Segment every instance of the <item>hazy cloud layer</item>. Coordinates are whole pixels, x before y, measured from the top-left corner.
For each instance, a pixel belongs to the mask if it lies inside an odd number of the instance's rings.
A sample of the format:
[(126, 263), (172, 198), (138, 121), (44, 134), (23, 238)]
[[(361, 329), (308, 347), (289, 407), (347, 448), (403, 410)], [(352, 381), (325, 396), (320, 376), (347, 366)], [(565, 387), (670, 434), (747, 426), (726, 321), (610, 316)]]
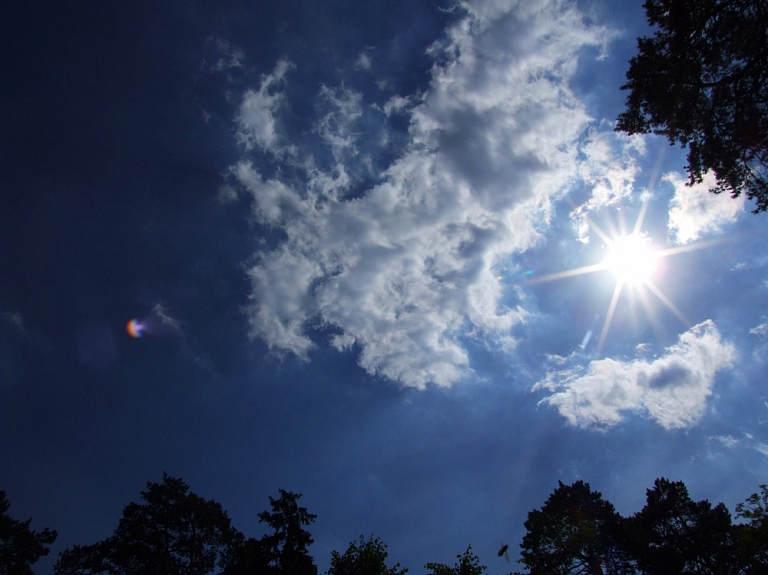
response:
[(695, 326), (681, 335), (677, 344), (667, 349), (663, 355), (650, 361), (640, 359), (621, 361), (607, 358), (590, 362), (588, 366), (555, 371), (534, 386), (533, 391), (547, 390), (553, 393), (541, 402), (554, 406), (573, 425), (607, 427), (622, 421), (624, 411), (642, 412), (667, 429), (687, 427), (697, 422), (704, 412), (707, 398), (711, 395), (716, 373), (732, 364), (736, 356), (735, 348), (729, 343), (723, 341), (714, 323), (708, 320)]
[(714, 194), (707, 191), (716, 185), (715, 175), (710, 172), (705, 175), (702, 183), (690, 186), (686, 185), (688, 180), (686, 176), (676, 173), (666, 174), (664, 180), (672, 184), (675, 190), (674, 196), (670, 202), (669, 221), (668, 226), (677, 243), (684, 244), (697, 240), (704, 235), (719, 232), (726, 226), (735, 222), (738, 217), (744, 210), (744, 194), (735, 200), (727, 194)]
[[(272, 349), (306, 357), (315, 344), (306, 328), (322, 328), (337, 349), (354, 349), (363, 368), (409, 386), (450, 385), (472, 372), (463, 338), (475, 337), (506, 350), (515, 345), (514, 328), (527, 320), (528, 312), (511, 301), (496, 278), (495, 267), (537, 243), (548, 222), (553, 201), (562, 197), (576, 182), (585, 182), (602, 194), (607, 181), (621, 196), (634, 168), (617, 169), (604, 137), (586, 134), (591, 121), (584, 106), (567, 86), (583, 47), (604, 45), (608, 35), (603, 28), (588, 25), (572, 4), (553, 0), (537, 2), (466, 2), (465, 13), (429, 51), (435, 60), (430, 87), (421, 97), (405, 96), (383, 109), (364, 103), (361, 95), (346, 87), (319, 89), (318, 103), (324, 111), (313, 130), (331, 153), (336, 165), (324, 170), (311, 154), (289, 147), (290, 137), (280, 132), (279, 112), (284, 98), (278, 89), (291, 65), (282, 61), (257, 90), (246, 91), (237, 117), (238, 137), (249, 155), (231, 169), (232, 178), (252, 195), (256, 220), (281, 231), (282, 238), (276, 248), (259, 253), (250, 271), (253, 298), (248, 310), (252, 336), (263, 339)], [(359, 136), (363, 110), (386, 116), (397, 110), (410, 114), (409, 145), (378, 179), (380, 183), (352, 197), (348, 194), (361, 165), (372, 165)], [(283, 160), (303, 181), (263, 177), (255, 152)], [(588, 153), (579, 157), (579, 145), (585, 145)], [(364, 142), (382, 141), (380, 134)]]

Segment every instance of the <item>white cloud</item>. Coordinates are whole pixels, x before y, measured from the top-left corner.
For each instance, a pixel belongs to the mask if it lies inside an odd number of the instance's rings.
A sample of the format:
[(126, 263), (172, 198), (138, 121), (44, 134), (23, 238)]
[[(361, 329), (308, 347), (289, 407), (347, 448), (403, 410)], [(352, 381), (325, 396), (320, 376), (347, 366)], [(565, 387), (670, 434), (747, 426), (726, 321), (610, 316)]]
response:
[[(409, 145), (370, 188), (347, 199), (350, 175), (361, 171), (349, 163), (365, 161), (356, 148), (380, 139), (379, 134), (364, 141), (353, 129), (362, 105), (360, 95), (346, 89), (321, 89), (321, 101), (332, 104), (332, 112), (321, 117), (315, 130), (333, 154), (337, 165), (328, 173), (317, 167), (309, 152), (296, 152), (291, 168), (304, 170), (302, 182), (264, 178), (251, 160), (243, 160), (231, 169), (234, 179), (252, 193), (257, 220), (280, 230), (283, 238), (276, 248), (259, 254), (249, 272), (253, 297), (248, 310), (252, 336), (262, 338), (271, 348), (305, 357), (314, 344), (306, 332), (308, 325), (324, 328), (335, 348), (356, 350), (362, 368), (409, 386), (451, 385), (472, 372), (463, 338), (475, 337), (504, 349), (514, 348), (513, 329), (527, 320), (527, 311), (510, 301), (496, 278), (495, 266), (538, 242), (550, 216), (552, 202), (562, 197), (580, 176), (577, 145), (591, 121), (583, 105), (567, 86), (583, 46), (603, 44), (606, 30), (587, 24), (572, 4), (556, 0), (536, 2), (467, 2), (467, 16), (457, 22), (430, 51), (436, 60), (429, 89), (419, 98), (391, 101), (387, 115), (412, 101)], [(288, 70), (284, 63), (263, 80), (259, 91), (248, 91), (238, 114), (239, 138), (251, 152), (266, 151), (278, 156), (288, 138), (280, 133), (276, 116), (282, 100), (275, 88)]]
[(280, 144), (277, 132), (277, 128), (275, 115), (282, 104), (283, 99), (281, 93), (275, 93), (275, 89), (284, 79), (288, 71), (293, 65), (286, 60), (280, 60), (271, 75), (264, 75), (260, 86), (258, 90), (248, 90), (243, 96), (236, 119), (238, 125), (237, 140), (249, 150), (257, 146), (264, 151), (279, 155), (288, 149)]
[(736, 356), (735, 348), (729, 343), (723, 341), (714, 323), (708, 320), (695, 326), (681, 335), (677, 344), (667, 349), (664, 355), (651, 361), (640, 359), (625, 361), (606, 359), (592, 361), (586, 369), (577, 368), (552, 372), (534, 386), (533, 391), (546, 390), (554, 392), (541, 402), (554, 406), (573, 425), (607, 427), (619, 423), (626, 411), (642, 411), (666, 429), (687, 427), (697, 422), (704, 412), (707, 398), (711, 395), (716, 373), (732, 364)]
[(734, 223), (744, 208), (745, 196), (734, 199), (727, 194), (713, 194), (708, 191), (716, 185), (714, 173), (708, 172), (701, 183), (690, 186), (686, 185), (687, 181), (686, 176), (676, 173), (665, 174), (663, 180), (672, 184), (675, 190), (675, 194), (670, 203), (669, 220), (668, 226), (678, 244), (685, 244), (694, 241), (705, 235), (721, 232), (727, 225)]
[(757, 336), (761, 338), (765, 338), (768, 337), (768, 321), (761, 324), (751, 329), (750, 329), (749, 333)]
[(710, 437), (710, 440), (716, 440), (726, 448), (728, 449), (732, 449), (741, 443), (741, 440), (737, 439), (730, 435), (723, 436), (716, 436)]
[(361, 102), (363, 96), (358, 92), (343, 88), (329, 88), (323, 85), (320, 91), (320, 99), (331, 108), (318, 122), (316, 130), (330, 149), (336, 161), (356, 154), (355, 141), (358, 135), (354, 130), (355, 122), (361, 118), (362, 114)]
[(273, 226), (281, 225), (304, 209), (300, 195), (280, 181), (275, 179), (264, 181), (261, 176), (253, 167), (251, 162), (243, 161), (235, 165), (230, 170), (238, 182), (250, 192), (254, 199), (254, 210), (257, 220), (261, 223)]
[(641, 136), (629, 136), (614, 131), (608, 126), (601, 126), (600, 130), (593, 128), (589, 130), (586, 140), (580, 150), (584, 158), (579, 167), (579, 172), (582, 182), (591, 190), (588, 200), (571, 212), (571, 217), (574, 218), (580, 231), (581, 241), (585, 241), (589, 228), (586, 219), (589, 213), (608, 206), (616, 205), (628, 198), (635, 192), (634, 185), (636, 177), (640, 171), (639, 160), (645, 153), (645, 139)]
[(370, 53), (371, 51), (369, 48), (360, 53), (354, 65), (355, 69), (362, 70), (370, 70), (372, 65), (372, 57)]
[(393, 96), (384, 104), (383, 110), (386, 116), (390, 116), (394, 113), (398, 113), (408, 108), (413, 104), (410, 98), (399, 96)]

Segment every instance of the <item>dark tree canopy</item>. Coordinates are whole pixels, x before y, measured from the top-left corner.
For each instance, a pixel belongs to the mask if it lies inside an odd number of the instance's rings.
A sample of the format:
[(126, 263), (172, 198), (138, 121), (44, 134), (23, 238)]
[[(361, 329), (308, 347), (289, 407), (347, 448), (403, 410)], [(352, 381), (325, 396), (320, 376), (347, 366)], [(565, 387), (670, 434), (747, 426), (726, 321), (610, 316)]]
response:
[(327, 575), (405, 575), (409, 569), (401, 569), (399, 563), (390, 568), (386, 566), (387, 546), (378, 538), (370, 536), (367, 540), (361, 535), (358, 542), (352, 541), (343, 556), (336, 551), (332, 552), (330, 565)]
[(630, 91), (624, 112), (619, 116), (616, 129), (631, 134), (651, 132), (667, 136), (671, 144), (677, 143), (688, 148), (688, 166), (689, 184), (699, 183), (710, 169), (718, 179), (713, 193), (729, 192), (734, 198), (742, 193), (756, 201), (755, 213), (768, 210), (768, 50), (768, 0), (646, 0), (644, 5), (650, 25), (658, 28), (652, 37), (638, 38), (639, 53), (631, 59), (626, 83), (622, 88)]
[(735, 526), (740, 562), (744, 567), (744, 573), (748, 575), (755, 575), (768, 572), (768, 485), (762, 484), (759, 493), (752, 494), (744, 503), (736, 505), (736, 517), (747, 521)]
[(480, 560), (474, 553), (470, 544), (463, 554), (457, 555), (457, 563), (453, 566), (449, 566), (445, 564), (437, 563), (426, 563), (425, 568), (429, 570), (427, 575), (483, 575), (487, 567), (480, 564)]
[(739, 573), (735, 559), (730, 514), (722, 503), (714, 507), (706, 500), (695, 502), (689, 497), (687, 489), (683, 483), (660, 478), (655, 481), (653, 489), (647, 490), (647, 505), (629, 520), (631, 536), (631, 552), (642, 572), (651, 575), (673, 573), (697, 573), (720, 574)]
[(270, 505), (273, 510), (259, 513), (259, 519), (273, 529), (273, 534), (264, 536), (257, 544), (252, 544), (262, 552), (268, 566), (271, 571), (280, 575), (317, 575), (317, 568), (308, 552), (307, 547), (314, 542), (311, 535), (304, 527), (309, 525), (316, 519), (316, 515), (308, 513), (307, 509), (298, 505), (298, 500), (303, 495), (279, 489), (280, 497), (276, 499), (269, 497)]
[(765, 575), (768, 571), (768, 486), (762, 484), (760, 494), (754, 494), (736, 508), (736, 515), (745, 522), (733, 525), (729, 511), (722, 503), (713, 506), (707, 501), (692, 501), (684, 483), (659, 478), (647, 492), (647, 501), (642, 510), (627, 518), (620, 516), (608, 501), (603, 500), (600, 493), (591, 491), (588, 484), (578, 481), (571, 485), (560, 484), (540, 510), (531, 511), (525, 524), (527, 531), (521, 544), (521, 563), (526, 564), (528, 575), (564, 575), (569, 574), (602, 575), (616, 574), (627, 575)]
[(236, 551), (242, 544), (243, 535), (231, 526), (230, 519), (219, 503), (205, 499), (189, 491), (189, 486), (181, 480), (164, 474), (162, 483), (148, 483), (146, 491), (141, 492), (143, 503), (131, 503), (125, 507), (117, 528), (112, 536), (105, 540), (91, 545), (71, 547), (61, 554), (54, 568), (54, 575), (205, 575), (221, 572), (229, 566)]
[(600, 493), (591, 490), (589, 484), (578, 481), (571, 485), (564, 485), (561, 481), (540, 510), (531, 511), (525, 524), (527, 531), (521, 544), (521, 562), (526, 565), (531, 575), (567, 574), (580, 575), (603, 575), (607, 573), (630, 573), (623, 546), (621, 518), (610, 502), (603, 500)]
[(0, 575), (32, 575), (31, 565), (35, 563), (39, 558), (48, 554), (50, 545), (56, 540), (57, 532), (46, 528), (40, 533), (29, 528), (31, 520), (21, 521), (11, 518), (7, 513), (10, 506), (4, 491), (0, 491)]

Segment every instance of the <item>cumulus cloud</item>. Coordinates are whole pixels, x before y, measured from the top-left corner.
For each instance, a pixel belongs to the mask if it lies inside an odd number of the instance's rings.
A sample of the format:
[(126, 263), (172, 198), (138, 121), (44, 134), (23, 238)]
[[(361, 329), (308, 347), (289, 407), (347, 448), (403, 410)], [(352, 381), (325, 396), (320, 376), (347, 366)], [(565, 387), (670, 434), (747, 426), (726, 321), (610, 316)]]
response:
[(668, 227), (678, 244), (685, 244), (694, 241), (705, 235), (720, 232), (728, 225), (735, 222), (740, 213), (744, 211), (745, 196), (734, 199), (727, 194), (713, 194), (708, 191), (716, 185), (714, 173), (708, 172), (701, 183), (690, 186), (686, 185), (688, 180), (686, 176), (676, 173), (665, 174), (663, 180), (671, 183), (675, 190), (674, 196), (670, 202), (669, 219)]
[(627, 411), (644, 413), (666, 429), (687, 427), (696, 423), (704, 412), (707, 399), (711, 394), (717, 372), (732, 365), (736, 355), (734, 346), (722, 339), (714, 323), (708, 320), (695, 326), (681, 335), (677, 344), (668, 348), (663, 355), (650, 361), (642, 359), (622, 361), (607, 358), (590, 362), (586, 369), (580, 367), (552, 372), (534, 386), (533, 391), (547, 390), (553, 393), (541, 402), (554, 406), (572, 425), (606, 427), (619, 423)]
[[(251, 194), (257, 221), (280, 232), (278, 245), (258, 253), (249, 271), (252, 289), (248, 313), (252, 336), (263, 339), (272, 349), (306, 358), (316, 344), (306, 330), (319, 329), (338, 350), (353, 349), (365, 370), (419, 389), (430, 383), (447, 387), (472, 372), (465, 338), (508, 349), (515, 345), (514, 329), (526, 321), (529, 314), (497, 280), (496, 266), (538, 243), (549, 220), (553, 202), (563, 197), (580, 175), (578, 145), (592, 120), (568, 84), (584, 46), (601, 46), (608, 38), (605, 29), (588, 23), (571, 3), (554, 0), (535, 2), (476, 1), (463, 4), (465, 13), (429, 51), (435, 59), (430, 85), (422, 96), (391, 100), (382, 115), (406, 111), (410, 116), (409, 142), (403, 153), (364, 190), (348, 195), (356, 170), (351, 163), (365, 161), (356, 123), (364, 106), (360, 94), (344, 88), (321, 88), (320, 99), (331, 110), (319, 118), (314, 131), (330, 151), (336, 164), (324, 170), (306, 149), (294, 152), (291, 166), (302, 178), (264, 177), (254, 154), (267, 152), (279, 158), (289, 138), (280, 132), (277, 119), (283, 96), (276, 90), (290, 66), (284, 62), (263, 79), (259, 89), (247, 92), (236, 118), (239, 138), (250, 155), (232, 167), (230, 176)], [(382, 138), (367, 137), (365, 146)]]

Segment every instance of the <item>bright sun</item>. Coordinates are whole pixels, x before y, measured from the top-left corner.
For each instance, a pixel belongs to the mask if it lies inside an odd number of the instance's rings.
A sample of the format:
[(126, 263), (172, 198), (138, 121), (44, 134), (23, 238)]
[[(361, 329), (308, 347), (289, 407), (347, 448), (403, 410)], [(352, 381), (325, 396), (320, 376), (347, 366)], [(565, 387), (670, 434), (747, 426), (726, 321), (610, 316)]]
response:
[[(604, 344), (619, 301), (620, 296), (625, 287), (635, 288), (635, 295), (648, 310), (648, 315), (652, 322), (655, 315), (651, 309), (647, 294), (652, 293), (687, 326), (692, 324), (666, 295), (654, 284), (653, 277), (661, 259), (681, 252), (707, 246), (703, 243), (660, 250), (655, 250), (651, 245), (650, 238), (640, 231), (648, 202), (647, 198), (635, 223), (633, 232), (626, 235), (611, 237), (592, 221), (586, 220), (590, 227), (610, 249), (606, 259), (598, 263), (541, 276), (530, 281), (536, 283), (562, 279), (579, 275), (608, 270), (616, 276), (616, 282), (597, 345), (596, 354), (600, 354)], [(584, 341), (587, 342), (592, 333), (590, 329)]]
[(635, 286), (648, 282), (655, 271), (658, 257), (656, 252), (650, 246), (649, 238), (639, 233), (634, 233), (614, 239), (611, 243), (609, 255), (605, 261), (605, 266), (616, 275), (618, 280), (628, 285)]

